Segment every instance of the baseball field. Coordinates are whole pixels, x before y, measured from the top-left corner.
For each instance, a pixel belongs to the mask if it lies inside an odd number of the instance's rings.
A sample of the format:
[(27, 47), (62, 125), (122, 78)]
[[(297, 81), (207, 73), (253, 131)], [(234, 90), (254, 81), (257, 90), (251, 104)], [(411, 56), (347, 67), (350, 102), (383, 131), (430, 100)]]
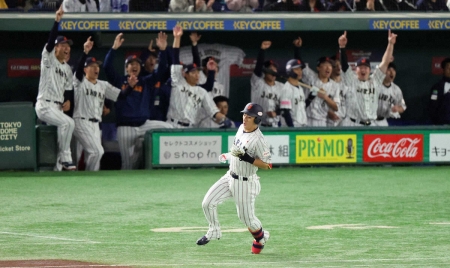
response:
[(252, 237), (237, 217), (234, 203), (230, 200), (219, 206), (219, 216), (223, 230), (223, 237), (204, 246), (196, 246), (196, 240), (205, 234), (208, 226), (200, 205), (208, 188), (225, 173), (227, 169), (165, 169), (145, 171), (77, 172), (66, 173), (48, 172), (0, 172), (0, 267), (122, 267), (450, 267), (450, 166), (408, 167), (379, 166), (375, 167), (354, 167), (276, 168), (270, 171), (260, 171), (262, 190), (256, 201), (256, 213), (271, 236), (261, 254), (253, 256), (250, 252)]

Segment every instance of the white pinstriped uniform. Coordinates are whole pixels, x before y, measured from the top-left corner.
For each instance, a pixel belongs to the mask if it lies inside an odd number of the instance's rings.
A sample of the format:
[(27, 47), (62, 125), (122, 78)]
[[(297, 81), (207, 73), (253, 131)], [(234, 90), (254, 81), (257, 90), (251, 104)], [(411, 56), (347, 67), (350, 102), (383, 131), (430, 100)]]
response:
[(401, 116), (397, 113), (393, 113), (391, 109), (393, 105), (398, 106), (396, 105), (402, 106), (406, 111), (406, 106), (401, 89), (397, 85), (392, 82), (390, 86), (386, 87), (383, 83), (380, 89), (381, 89), (379, 97), (377, 113), (377, 117), (384, 117), (384, 120), (375, 120), (374, 123), (377, 126), (388, 126), (388, 123), (386, 119), (391, 117), (398, 118)]
[[(264, 111), (275, 111), (279, 105), (279, 99), (282, 89), (284, 85), (276, 80), (275, 83), (272, 87), (265, 82), (263, 77), (259, 77), (252, 72), (251, 81), (251, 102), (261, 105)], [(263, 114), (262, 120), (262, 124), (266, 125), (270, 125), (273, 127), (278, 127), (278, 122), (280, 122), (280, 115), (273, 118), (268, 117), (267, 114)]]
[(35, 109), (37, 115), (40, 120), (57, 127), (58, 145), (58, 162), (55, 168), (57, 170), (61, 170), (61, 166), (59, 162), (72, 162), (70, 143), (75, 124), (73, 119), (63, 113), (61, 105), (55, 102), (63, 103), (64, 99), (64, 91), (73, 89), (72, 84), (73, 75), (70, 66), (66, 63), (60, 63), (56, 57), (54, 48), (50, 53), (44, 48), (42, 53), (40, 78), (39, 85), (39, 92), (37, 97), (37, 101)]
[(280, 98), (280, 109), (289, 109), (293, 123), (294, 127), (303, 127), (307, 125), (307, 120), (305, 98), (304, 89), (300, 86), (295, 86), (288, 82), (286, 82), (283, 87), (281, 91)]
[[(317, 73), (308, 67), (303, 69), (303, 81), (308, 84), (324, 89), (328, 95), (337, 105), (339, 108), (340, 99), (340, 95), (339, 91), (340, 87), (336, 82), (330, 79), (325, 83), (320, 80)], [(327, 104), (322, 98), (316, 97), (314, 99), (306, 110), (308, 118), (308, 126), (316, 127), (317, 126), (327, 126), (327, 119), (329, 108)], [(310, 90), (306, 88), (305, 95), (309, 97)]]
[[(224, 92), (224, 86), (218, 82), (216, 80), (213, 85), (213, 87), (212, 91), (208, 92), (207, 93), (207, 94), (211, 99), (214, 102), (213, 98), (217, 96), (223, 96)], [(195, 120), (199, 123), (195, 126), (202, 128), (201, 123), (202, 122), (206, 122), (204, 121), (210, 120), (210, 116), (208, 114), (207, 110), (206, 110), (202, 107), (198, 113), (198, 118)], [(202, 71), (200, 74), (199, 84), (203, 84), (205, 83), (207, 78)], [(217, 125), (217, 124), (213, 122), (213, 123)]]
[(219, 111), (217, 107), (211, 98), (207, 93), (206, 90), (199, 86), (192, 86), (188, 84), (182, 74), (182, 65), (171, 65), (172, 90), (167, 117), (168, 119), (168, 123), (173, 125), (174, 128), (185, 128), (177, 122), (188, 124), (192, 127), (198, 124), (200, 109), (203, 107), (211, 118)]
[[(228, 199), (233, 198), (235, 202), (239, 219), (248, 227), (253, 230), (258, 230), (262, 228), (261, 222), (255, 215), (255, 200), (261, 189), (259, 178), (256, 174), (258, 168), (251, 164), (240, 160), (237, 157), (231, 156), (229, 168), (229, 171), (210, 188), (203, 199), (202, 205), (205, 216), (209, 223), (209, 230), (205, 236), (209, 239), (221, 238), (221, 230), (217, 210), (217, 205)], [(270, 152), (269, 147), (264, 137), (259, 128), (249, 133), (244, 132), (243, 124), (238, 129), (233, 143), (241, 148), (245, 148), (247, 153), (254, 158), (258, 158), (267, 163), (270, 163)], [(231, 175), (231, 173), (238, 175), (240, 179), (234, 179)], [(245, 182), (243, 178), (249, 179)]]
[[(229, 96), (230, 78), (230, 66), (234, 64), (242, 65), (245, 54), (243, 50), (237, 47), (220, 44), (206, 44), (202, 43), (197, 46), (198, 47), (199, 55), (202, 60), (208, 57), (214, 57), (214, 58), (218, 64), (219, 70), (217, 77), (217, 81), (224, 86), (224, 91), (222, 95), (227, 97)], [(184, 64), (189, 64), (193, 62), (192, 50), (191, 46), (187, 46), (180, 48), (180, 61)]]
[[(79, 81), (74, 74), (74, 95), (75, 103), (73, 116), (75, 123), (74, 135), (81, 144), (85, 153), (86, 171), (98, 171), (100, 166), (100, 161), (104, 153), (104, 150), (101, 143), (101, 134), (99, 126), (99, 122), (101, 122), (103, 109), (105, 98), (116, 101), (121, 90), (104, 81), (99, 80), (94, 84), (83, 77), (82, 81)], [(89, 119), (93, 120), (94, 119), (99, 121), (97, 122), (88, 121)]]
[[(372, 76), (366, 81), (360, 81), (350, 67), (342, 76), (344, 83), (348, 86), (347, 99), (347, 116), (341, 123), (342, 126), (362, 126), (359, 122), (368, 120), (372, 122), (377, 118), (378, 101), (380, 92), (380, 88), (386, 75), (378, 68), (376, 68)], [(356, 120), (357, 122), (352, 122), (350, 118)]]
[(341, 121), (346, 118), (347, 102), (346, 97), (348, 89), (348, 86), (345, 85), (343, 81), (339, 82), (334, 81), (340, 86), (339, 92), (340, 102), (338, 105), (338, 111), (335, 112), (336, 114), (340, 119), (336, 121), (334, 121), (329, 118), (327, 118), (327, 126), (331, 127), (340, 125)]

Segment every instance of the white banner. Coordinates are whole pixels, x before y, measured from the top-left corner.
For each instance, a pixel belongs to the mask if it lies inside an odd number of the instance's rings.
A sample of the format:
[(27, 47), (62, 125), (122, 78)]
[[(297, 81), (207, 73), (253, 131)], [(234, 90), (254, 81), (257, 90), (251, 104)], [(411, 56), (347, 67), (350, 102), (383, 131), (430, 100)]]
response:
[[(289, 156), (290, 150), (289, 145), (289, 135), (273, 135), (267, 134), (269, 135), (264, 135), (265, 138), (268, 143), (270, 152), (271, 154), (271, 159), (273, 164), (284, 163), (289, 163)], [(234, 140), (234, 136), (228, 136), (228, 150), (232, 145)]]
[(160, 147), (159, 154), (160, 164), (219, 164), (218, 157), (221, 154), (222, 140), (221, 136), (160, 136)]
[(430, 134), (429, 153), (429, 161), (432, 162), (438, 162), (449, 161), (450, 163), (450, 134)]

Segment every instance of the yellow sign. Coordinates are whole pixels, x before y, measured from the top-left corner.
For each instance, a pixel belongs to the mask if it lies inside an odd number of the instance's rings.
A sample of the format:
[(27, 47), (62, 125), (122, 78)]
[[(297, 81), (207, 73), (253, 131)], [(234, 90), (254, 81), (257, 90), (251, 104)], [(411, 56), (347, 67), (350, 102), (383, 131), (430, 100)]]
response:
[(416, 29), (420, 29), (419, 20), (374, 20), (372, 24), (372, 29), (393, 29), (393, 30), (397, 29), (405, 30)]
[(296, 163), (356, 163), (357, 159), (357, 139), (356, 135), (350, 135), (345, 134), (341, 135), (296, 135)]

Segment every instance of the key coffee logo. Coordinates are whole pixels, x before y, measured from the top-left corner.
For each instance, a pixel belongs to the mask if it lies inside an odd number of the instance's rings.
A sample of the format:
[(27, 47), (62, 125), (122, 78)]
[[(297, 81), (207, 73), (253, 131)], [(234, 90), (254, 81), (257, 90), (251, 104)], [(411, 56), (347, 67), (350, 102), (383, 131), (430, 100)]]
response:
[(375, 134), (373, 135), (364, 135), (363, 143), (364, 145), (364, 151), (363, 158), (364, 162), (423, 162), (423, 134), (399, 134), (389, 135)]

